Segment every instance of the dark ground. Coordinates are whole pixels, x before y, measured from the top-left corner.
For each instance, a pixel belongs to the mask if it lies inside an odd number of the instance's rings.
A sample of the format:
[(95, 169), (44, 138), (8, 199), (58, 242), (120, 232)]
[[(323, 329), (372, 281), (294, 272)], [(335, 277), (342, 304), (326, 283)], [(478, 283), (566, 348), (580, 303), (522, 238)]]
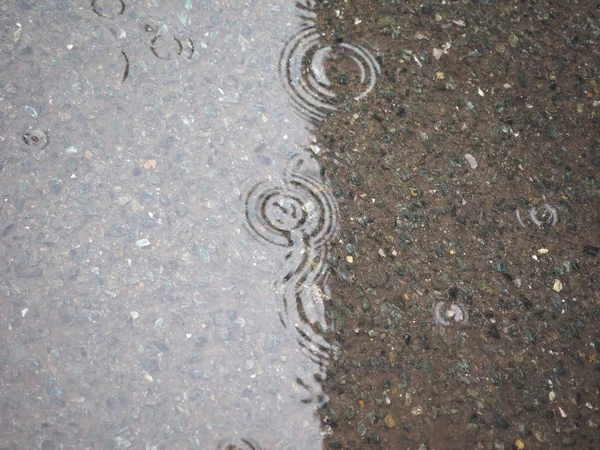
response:
[[(600, 6), (597, 2), (507, 1), (324, 1), (318, 19), (328, 39), (358, 42), (371, 50), (383, 67), (374, 94), (359, 103), (348, 103), (316, 130), (325, 152), (322, 159), (341, 206), (341, 239), (333, 248), (334, 277), (329, 313), (338, 328), (333, 338), (341, 347), (324, 387), (331, 401), (321, 412), (329, 449), (522, 449), (600, 449), (600, 263), (600, 182), (600, 119)], [(438, 302), (462, 304), (469, 320), (436, 326), (432, 308)], [(559, 219), (555, 227), (543, 221), (539, 228), (526, 218), (532, 206), (543, 212), (545, 203), (555, 208)], [(450, 49), (437, 60), (431, 51), (450, 42)], [(473, 170), (463, 155), (470, 153), (479, 164)], [(519, 207), (525, 229), (517, 222), (515, 211)]]

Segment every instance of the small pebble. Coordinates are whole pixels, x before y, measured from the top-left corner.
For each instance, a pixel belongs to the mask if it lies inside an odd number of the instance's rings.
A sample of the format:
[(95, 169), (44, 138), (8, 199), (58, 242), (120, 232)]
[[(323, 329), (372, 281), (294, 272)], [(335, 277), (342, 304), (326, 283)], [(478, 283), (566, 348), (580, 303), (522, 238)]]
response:
[(475, 398), (479, 396), (479, 391), (477, 390), (468, 388), (467, 391), (467, 396)]
[(151, 245), (150, 241), (146, 238), (144, 238), (137, 241), (136, 242), (136, 246), (141, 249), (141, 248), (145, 248), (151, 246)]
[(411, 413), (416, 416), (417, 415), (421, 415), (423, 412), (423, 408), (421, 406), (417, 406), (417, 407), (412, 408)]
[(465, 153), (465, 158), (468, 162), (471, 168), (472, 169), (476, 169), (478, 166), (478, 164), (475, 158), (471, 155), (467, 153), (466, 155)]
[(393, 416), (389, 413), (384, 417), (384, 421), (388, 429), (389, 428), (394, 428), (396, 425), (395, 420), (394, 422)]
[(556, 292), (561, 292), (563, 288), (564, 287), (562, 282), (560, 280), (556, 279), (555, 279), (553, 287), (553, 290)]
[(515, 446), (518, 450), (522, 450), (525, 449), (525, 444), (521, 439), (517, 439), (515, 442)]
[(131, 417), (135, 420), (139, 419), (141, 411), (140, 407), (136, 407), (138, 406), (131, 408)]

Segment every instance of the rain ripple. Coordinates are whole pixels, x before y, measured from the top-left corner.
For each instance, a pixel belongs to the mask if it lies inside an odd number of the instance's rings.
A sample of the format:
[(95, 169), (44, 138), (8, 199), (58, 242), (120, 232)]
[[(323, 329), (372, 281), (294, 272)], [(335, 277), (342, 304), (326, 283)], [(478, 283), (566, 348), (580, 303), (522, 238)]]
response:
[[(381, 72), (380, 65), (368, 50), (361, 46), (341, 42), (330, 45), (322, 42), (322, 36), (310, 21), (306, 21), (304, 27), (287, 42), (281, 54), (279, 66), (280, 76), (286, 90), (299, 114), (313, 123), (319, 123), (330, 113), (337, 110), (337, 106), (343, 97), (351, 96), (355, 100), (360, 100), (370, 93), (375, 86), (377, 77)], [(356, 85), (341, 83), (350, 92), (344, 92), (342, 96), (337, 93), (327, 70), (329, 62), (334, 60), (338, 63), (349, 63), (359, 75)]]
[(261, 182), (254, 186), (247, 195), (246, 212), (248, 223), (254, 233), (262, 239), (274, 245), (285, 247), (293, 247), (301, 242), (312, 248), (317, 248), (324, 245), (334, 232), (337, 222), (337, 209), (335, 200), (328, 187), (315, 169), (310, 167), (308, 157), (303, 155), (297, 155), (291, 161), (285, 171), (283, 183)]
[[(324, 309), (325, 299), (328, 295), (327, 288), (328, 267), (327, 262), (328, 244), (336, 234), (338, 222), (338, 208), (330, 188), (319, 172), (318, 164), (307, 154), (294, 156), (285, 171), (282, 183), (267, 181), (258, 183), (249, 191), (246, 201), (246, 214), (248, 229), (256, 239), (277, 246), (287, 248), (286, 261), (286, 273), (276, 285), (276, 290), (282, 295), (282, 307), (279, 314), (283, 327), (296, 329), (296, 340), (307, 357), (322, 369), (327, 365), (330, 347), (323, 335), (328, 330)], [(299, 383), (310, 392), (308, 384)]]
[(257, 443), (251, 440), (246, 439), (242, 438), (241, 440), (241, 444), (237, 445), (232, 443), (224, 442), (219, 443), (217, 450), (262, 450), (262, 447)]

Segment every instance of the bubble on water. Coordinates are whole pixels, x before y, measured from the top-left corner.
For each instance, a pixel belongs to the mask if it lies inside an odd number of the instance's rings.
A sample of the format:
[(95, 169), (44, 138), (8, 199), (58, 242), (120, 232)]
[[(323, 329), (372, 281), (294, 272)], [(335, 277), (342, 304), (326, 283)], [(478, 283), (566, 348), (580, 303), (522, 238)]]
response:
[(120, 15), (122, 15), (125, 9), (125, 4), (123, 0), (92, 0), (91, 6), (94, 13), (103, 18), (113, 19)]
[(363, 47), (342, 42), (330, 45), (322, 43), (322, 37), (315, 26), (309, 23), (287, 42), (281, 54), (280, 61), (280, 76), (285, 88), (299, 113), (312, 122), (321, 122), (329, 112), (335, 111), (341, 98), (333, 87), (332, 81), (328, 72), (332, 61), (349, 63), (358, 76), (356, 87), (346, 81), (344, 74), (339, 74), (340, 82), (346, 90), (343, 97), (350, 96), (355, 100), (360, 100), (370, 93), (374, 88), (377, 76), (381, 73), (380, 65), (371, 54)]
[(446, 326), (448, 326), (453, 319), (456, 322), (465, 322), (469, 319), (465, 308), (462, 303), (452, 303), (448, 304), (443, 301), (438, 301), (434, 307), (434, 317), (436, 324)]
[[(558, 223), (558, 214), (555, 208), (547, 204), (543, 204), (543, 210), (541, 214), (541, 221), (538, 217), (538, 211), (536, 207), (532, 207), (529, 211), (528, 216), (530, 222), (538, 227), (542, 227), (543, 222), (552, 227), (556, 226)], [(522, 217), (518, 207), (515, 211), (515, 215), (518, 222), (524, 229), (527, 226)]]
[(41, 149), (47, 146), (49, 142), (49, 137), (47, 132), (38, 128), (30, 130), (22, 135), (22, 139), (26, 145), (32, 145), (40, 148)]

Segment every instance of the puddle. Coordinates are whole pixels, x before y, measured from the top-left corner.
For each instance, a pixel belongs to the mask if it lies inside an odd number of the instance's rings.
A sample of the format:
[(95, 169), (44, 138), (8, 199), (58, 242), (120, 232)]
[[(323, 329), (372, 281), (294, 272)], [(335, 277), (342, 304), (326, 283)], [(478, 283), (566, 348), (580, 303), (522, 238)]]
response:
[(350, 64), (356, 82), (348, 98), (360, 99), (372, 89), (380, 67), (365, 49), (348, 43), (321, 43), (311, 4), (293, 6), (291, 2), (180, 2), (170, 5), (148, 2), (96, 0), (87, 5), (65, 0), (54, 6), (13, 0), (2, 5), (2, 40), (0, 140), (2, 147), (1, 249), (4, 261), (0, 294), (8, 306), (1, 317), (2, 405), (6, 418), (0, 431), (11, 448), (80, 448), (321, 449), (323, 438), (317, 409), (325, 400), (321, 387), (332, 350), (328, 337), (335, 325), (325, 317), (325, 302), (330, 299), (328, 249), (337, 232), (337, 204), (330, 185), (321, 170), (311, 124), (335, 109), (340, 87), (329, 79), (329, 61)]
[(0, 438), (3, 448), (293, 449), (508, 448), (598, 447), (598, 370), (599, 206), (598, 63), (599, 22), (592, 14), (572, 14), (572, 4), (538, 2), (445, 2), (345, 1), (181, 0), (174, 2), (118, 0), (36, 2), (31, 0), (0, 1), (0, 252), (5, 263), (0, 266)]

